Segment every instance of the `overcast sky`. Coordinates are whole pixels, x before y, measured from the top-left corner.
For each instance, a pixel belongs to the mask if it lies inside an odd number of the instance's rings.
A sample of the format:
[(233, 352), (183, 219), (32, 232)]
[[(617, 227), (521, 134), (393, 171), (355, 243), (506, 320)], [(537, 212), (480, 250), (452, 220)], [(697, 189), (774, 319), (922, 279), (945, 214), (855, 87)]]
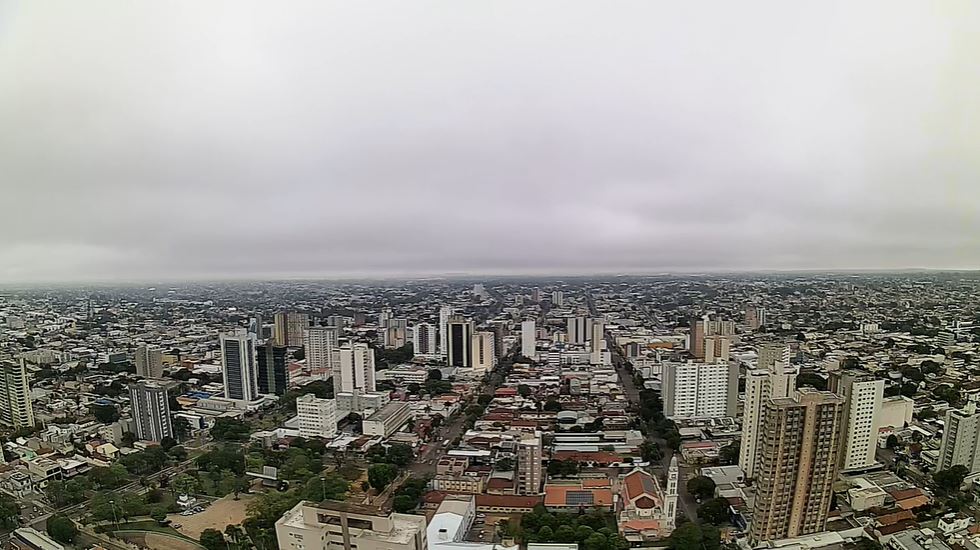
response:
[(0, 281), (486, 273), (557, 273), (860, 268), (980, 268), (980, 2), (972, 0), (634, 2), (518, 1), (176, 2), (0, 1)]

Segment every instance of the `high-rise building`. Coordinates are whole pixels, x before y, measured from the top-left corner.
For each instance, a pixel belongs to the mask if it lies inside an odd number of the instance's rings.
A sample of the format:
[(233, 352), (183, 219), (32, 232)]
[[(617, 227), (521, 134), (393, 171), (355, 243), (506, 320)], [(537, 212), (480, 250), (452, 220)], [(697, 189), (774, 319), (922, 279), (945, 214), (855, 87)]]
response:
[(221, 333), (220, 338), (220, 344), (222, 355), (222, 364), (224, 380), (224, 398), (243, 401), (253, 401), (257, 399), (258, 393), (257, 375), (255, 361), (255, 342), (254, 335), (249, 333), (246, 329), (241, 328), (228, 333)]
[(795, 390), (798, 368), (789, 365), (789, 347), (778, 344), (765, 344), (758, 349), (759, 358), (758, 367), (747, 369), (745, 381), (745, 395), (743, 407), (742, 438), (740, 448), (739, 465), (747, 477), (754, 478), (763, 435), (761, 424), (765, 405), (771, 399), (789, 398)]
[(129, 385), (130, 403), (132, 410), (132, 414), (136, 428), (136, 434), (140, 440), (160, 442), (167, 437), (174, 437), (173, 423), (169, 403), (167, 387), (154, 381), (144, 380)]
[[(383, 332), (383, 336), (384, 346), (387, 348), (399, 348), (404, 346), (408, 343), (407, 336), (407, 327), (389, 325)], [(389, 323), (390, 323), (396, 320), (390, 320)]]
[(564, 303), (564, 296), (562, 291), (553, 291), (551, 295), (551, 302), (554, 307), (563, 307)]
[(274, 336), (276, 341), (276, 345), (288, 347), (299, 347), (303, 345), (304, 334), (309, 325), (309, 315), (305, 313), (289, 312), (278, 312), (274, 318)]
[(843, 397), (845, 401), (844, 410), (844, 421), (840, 467), (842, 471), (851, 471), (865, 469), (876, 465), (875, 454), (878, 440), (879, 420), (883, 402), (884, 380), (875, 378), (868, 374), (855, 371), (838, 371), (831, 375), (828, 390)]
[(162, 351), (158, 348), (152, 347), (143, 344), (137, 347), (135, 354), (135, 359), (136, 375), (146, 378), (161, 378), (163, 375)]
[(962, 410), (949, 409), (946, 413), (943, 436), (936, 468), (937, 471), (946, 470), (956, 465), (965, 466), (971, 474), (980, 473), (980, 414), (977, 410), (976, 400), (970, 399)]
[(259, 393), (269, 395), (284, 395), (288, 386), (287, 355), (289, 349), (279, 346), (275, 346), (273, 340), (270, 339), (256, 348), (257, 362), (257, 384)]
[(432, 355), (437, 353), (437, 348), (436, 327), (429, 323), (419, 323), (415, 325), (413, 332), (413, 345), (415, 355)]
[(535, 359), (536, 351), (536, 328), (534, 320), (524, 320), (521, 325), (521, 355), (531, 359)]
[(532, 435), (524, 434), (518, 442), (517, 451), (517, 493), (523, 495), (535, 495), (540, 494), (543, 477), (542, 466), (542, 457), (543, 439), (540, 432), (536, 432)]
[(339, 363), (334, 374), (334, 385), (335, 391), (348, 392), (359, 391), (363, 393), (372, 393), (376, 392), (375, 367), (375, 357), (374, 350), (366, 343), (346, 343), (339, 348)]
[(726, 336), (713, 335), (704, 337), (704, 351), (702, 355), (705, 363), (726, 362), (730, 359), (730, 354), (731, 336)]
[(696, 319), (691, 321), (688, 348), (689, 352), (696, 358), (703, 358), (704, 354), (705, 320), (700, 319)]
[(541, 300), (540, 292), (540, 288), (536, 287), (532, 289), (530, 297), (531, 301), (535, 303), (539, 303)]
[(257, 341), (265, 341), (263, 321), (261, 315), (257, 314), (249, 319), (248, 328), (249, 332), (255, 335)]
[(446, 352), (448, 366), (462, 368), (470, 368), (472, 365), (472, 354), (471, 350), (473, 329), (472, 321), (459, 317), (453, 317), (448, 320), (446, 325), (447, 329)]
[(18, 362), (6, 362), (0, 363), (0, 421), (3, 425), (17, 429), (34, 426), (35, 422), (29, 386), (29, 377), (25, 361), (22, 357)]
[(471, 347), (472, 351), (472, 358), (471, 363), (473, 368), (485, 371), (492, 370), (496, 365), (497, 359), (494, 340), (494, 333), (487, 331), (480, 331), (473, 334)]
[(757, 492), (749, 538), (754, 543), (797, 537), (825, 530), (833, 495), (833, 486), (838, 472), (840, 435), (843, 428), (843, 399), (833, 393), (804, 388), (791, 398), (772, 399), (766, 406), (762, 425), (764, 434), (756, 481)]
[(331, 439), (337, 434), (337, 409), (335, 400), (318, 398), (313, 394), (306, 394), (296, 399), (296, 405), (300, 436), (307, 438), (320, 438)]
[(678, 492), (679, 468), (677, 454), (672, 456), (669, 466), (666, 491), (664, 499), (664, 509), (667, 520), (669, 530), (673, 530), (676, 525), (676, 519)]
[(332, 352), (339, 346), (339, 331), (336, 327), (314, 326), (305, 330), (304, 339), (304, 348), (307, 367), (314, 378), (326, 379), (333, 374)]
[(590, 339), (589, 328), (589, 320), (585, 317), (570, 317), (566, 319), (567, 327), (567, 340), (569, 344), (584, 344)]
[(393, 313), (391, 308), (385, 308), (382, 309), (378, 316), (378, 326), (380, 329), (384, 329), (388, 327), (390, 321), (393, 317)]
[(738, 365), (734, 363), (716, 363), (712, 364), (689, 361), (684, 363), (668, 362), (663, 363), (663, 378), (662, 391), (665, 417), (678, 419), (697, 418), (715, 418), (733, 416), (736, 411), (738, 387)]
[(448, 349), (447, 336), (448, 338), (448, 329), (447, 324), (449, 319), (454, 315), (454, 309), (450, 306), (441, 306), (439, 314), (439, 352), (443, 355), (447, 355)]
[(591, 350), (594, 353), (598, 353), (602, 351), (605, 337), (604, 328), (604, 323), (602, 319), (593, 319), (591, 323), (591, 336), (590, 334)]
[(308, 501), (301, 501), (274, 523), (278, 546), (281, 550), (428, 550), (425, 516), (409, 514), (385, 513), (379, 509), (342, 502), (325, 501), (318, 504)]
[(767, 321), (765, 308), (756, 306), (747, 306), (745, 312), (745, 323), (751, 330), (756, 330), (766, 325)]

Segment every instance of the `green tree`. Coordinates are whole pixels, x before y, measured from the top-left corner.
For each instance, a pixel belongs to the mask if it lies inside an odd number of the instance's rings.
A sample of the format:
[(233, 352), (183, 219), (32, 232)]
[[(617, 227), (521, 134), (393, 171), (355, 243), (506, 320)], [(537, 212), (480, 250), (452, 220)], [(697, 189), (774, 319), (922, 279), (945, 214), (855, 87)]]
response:
[(399, 495), (394, 497), (393, 502), (393, 508), (395, 512), (402, 513), (408, 513), (414, 510), (417, 505), (417, 500), (408, 495)]
[(78, 532), (76, 525), (72, 520), (62, 515), (55, 515), (48, 519), (46, 523), (46, 529), (48, 534), (56, 541), (63, 544), (70, 544), (74, 542)]
[(337, 473), (332, 473), (321, 477), (315, 477), (309, 480), (306, 485), (304, 494), (306, 499), (317, 502), (323, 500), (342, 500), (349, 489), (349, 482)]
[(494, 465), (494, 469), (498, 471), (512, 471), (514, 467), (514, 463), (513, 459), (508, 457), (496, 461)]
[(202, 546), (209, 550), (225, 550), (227, 546), (224, 536), (218, 529), (209, 528), (202, 531), (199, 539)]
[(673, 531), (668, 539), (668, 547), (673, 550), (687, 550), (700, 549), (703, 537), (701, 530), (696, 523), (689, 522), (680, 525)]
[(98, 421), (108, 425), (118, 420), (120, 416), (118, 411), (114, 405), (106, 405), (96, 404), (91, 406), (90, 407), (90, 411)]
[(387, 463), (388, 462), (400, 467), (406, 467), (414, 460), (414, 452), (411, 446), (403, 443), (393, 443), (388, 448), (386, 454)]
[(719, 497), (708, 500), (699, 506), (697, 513), (698, 518), (716, 525), (727, 524), (730, 520), (730, 516), (729, 512), (730, 506), (729, 502), (724, 498)]
[(970, 472), (965, 466), (960, 465), (956, 465), (946, 470), (937, 471), (933, 476), (933, 479), (936, 484), (938, 491), (943, 494), (952, 494), (959, 490), (962, 485), (965, 478)]
[(248, 424), (240, 420), (230, 418), (218, 417), (211, 429), (211, 434), (214, 439), (220, 441), (247, 441), (250, 433)]
[(645, 441), (639, 445), (639, 449), (643, 462), (655, 463), (663, 458), (663, 454), (656, 443), (649, 441)]
[(532, 390), (528, 385), (524, 384), (520, 384), (517, 389), (518, 393), (521, 397), (528, 397), (532, 394)]
[(740, 440), (734, 440), (734, 441), (722, 448), (719, 453), (719, 459), (722, 465), (732, 465), (738, 463), (740, 452)]
[(397, 476), (397, 471), (395, 467), (389, 464), (373, 464), (368, 470), (368, 483), (376, 490), (381, 491), (391, 483)]
[(702, 476), (697, 476), (687, 481), (687, 489), (689, 494), (690, 494), (700, 501), (704, 501), (710, 498), (714, 495), (715, 483), (709, 478)]
[(0, 493), (0, 526), (9, 529), (17, 528), (19, 522), (18, 519), (20, 511), (20, 507), (16, 500), (8, 495)]
[(886, 447), (889, 449), (894, 449), (898, 446), (899, 442), (898, 437), (894, 434), (890, 434), (886, 440)]

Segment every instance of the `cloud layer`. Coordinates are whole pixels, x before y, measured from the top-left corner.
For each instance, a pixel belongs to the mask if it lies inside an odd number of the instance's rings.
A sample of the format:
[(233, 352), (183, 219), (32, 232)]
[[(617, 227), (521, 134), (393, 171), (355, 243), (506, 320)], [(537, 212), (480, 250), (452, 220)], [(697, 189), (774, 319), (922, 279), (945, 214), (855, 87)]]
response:
[(717, 269), (980, 268), (980, 36), (980, 8), (973, 0), (791, 3), (774, 1), (688, 3), (539, 1), (457, 2), (291, 2), (288, 7), (262, 2), (0, 2), (0, 238), (0, 281), (448, 273), (572, 273)]

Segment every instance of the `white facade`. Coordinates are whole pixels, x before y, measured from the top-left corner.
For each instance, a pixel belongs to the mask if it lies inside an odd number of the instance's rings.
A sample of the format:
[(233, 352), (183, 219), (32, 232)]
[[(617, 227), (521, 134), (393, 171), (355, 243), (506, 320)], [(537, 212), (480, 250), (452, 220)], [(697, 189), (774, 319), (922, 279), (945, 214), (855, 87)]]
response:
[(426, 521), (425, 516), (393, 513), (386, 516), (362, 506), (339, 503), (332, 509), (327, 503), (316, 504), (303, 500), (274, 523), (279, 548), (283, 550), (338, 550), (355, 548), (359, 550), (428, 550), (428, 542), (426, 534)]
[(381, 409), (377, 411), (362, 421), (362, 431), (364, 435), (375, 436), (388, 437), (393, 434), (413, 416), (408, 402), (390, 402)]
[[(761, 450), (761, 425), (765, 404), (771, 399), (787, 398), (795, 389), (798, 370), (788, 364), (789, 348), (784, 346), (763, 346), (759, 351), (759, 368), (748, 369), (746, 376), (745, 394), (743, 409), (742, 438), (740, 448), (739, 465), (745, 473), (746, 477), (754, 477)], [(762, 366), (767, 364), (768, 368)]]
[(328, 378), (334, 371), (333, 358), (333, 350), (339, 346), (339, 330), (335, 327), (316, 326), (306, 329), (304, 333), (304, 344), (306, 363), (314, 377)]
[(487, 371), (492, 370), (496, 365), (496, 355), (494, 333), (484, 331), (473, 333), (471, 346), (472, 360), (472, 368)]
[(419, 323), (415, 325), (413, 332), (413, 346), (415, 355), (435, 355), (438, 351), (436, 333), (436, 327), (428, 323)]
[(663, 385), (664, 414), (669, 418), (681, 419), (688, 418), (720, 418), (734, 415), (737, 402), (738, 378), (738, 366), (734, 363), (716, 363), (712, 364), (691, 362), (683, 363), (668, 362), (664, 364)]
[(534, 320), (524, 320), (521, 325), (521, 355), (531, 359), (535, 359), (536, 351), (536, 326)]
[(349, 343), (339, 348), (339, 360), (334, 377), (334, 383), (335, 391), (350, 392), (357, 390), (366, 393), (372, 393), (376, 391), (374, 350), (366, 343)]
[(146, 378), (161, 378), (163, 374), (162, 351), (158, 348), (148, 346), (144, 344), (137, 347), (134, 359), (136, 370), (136, 375)]
[(167, 389), (163, 385), (147, 381), (141, 381), (129, 386), (131, 411), (136, 427), (135, 433), (140, 440), (161, 442), (165, 437), (174, 437), (173, 422), (170, 409)]
[(589, 340), (590, 336), (588, 333), (588, 319), (585, 317), (569, 317), (566, 322), (567, 339), (568, 343), (573, 344), (584, 344)]
[(971, 475), (980, 472), (980, 414), (976, 409), (976, 403), (971, 399), (963, 410), (948, 410), (945, 419), (944, 432), (937, 463), (936, 470), (945, 470), (955, 465), (962, 465), (968, 468)]
[(591, 325), (591, 334), (590, 338), (591, 344), (591, 349), (592, 353), (601, 353), (603, 349), (604, 339), (604, 322), (600, 319), (593, 319)]
[(255, 335), (250, 333), (246, 329), (242, 328), (229, 333), (222, 333), (219, 338), (222, 355), (222, 367), (224, 379), (224, 397), (231, 400), (250, 402), (259, 398), (257, 380), (255, 346)]
[(730, 353), (731, 337), (727, 336), (713, 335), (703, 337), (704, 347), (703, 355), (705, 363), (724, 362), (730, 361)]
[(878, 439), (879, 421), (885, 381), (861, 374), (846, 372), (839, 375), (838, 388), (832, 388), (838, 394), (845, 398), (843, 425), (843, 447), (841, 451), (841, 467), (843, 471), (864, 469), (876, 465), (875, 454)]
[(439, 314), (439, 352), (443, 355), (447, 355), (447, 327), (448, 321), (454, 314), (454, 309), (450, 306), (441, 306)]
[(29, 385), (29, 379), (25, 361), (22, 357), (17, 363), (12, 362), (0, 364), (0, 424), (14, 428), (33, 427), (35, 423)]
[(307, 394), (297, 398), (296, 402), (300, 436), (307, 438), (320, 438), (331, 439), (337, 434), (337, 414), (336, 401), (329, 399), (321, 399), (312, 394)]
[(911, 423), (914, 410), (914, 400), (907, 397), (899, 395), (885, 398), (883, 399), (878, 421), (879, 429), (887, 428), (900, 429)]
[(551, 297), (552, 305), (558, 307), (562, 307), (564, 304), (564, 296), (562, 291), (552, 291)]

